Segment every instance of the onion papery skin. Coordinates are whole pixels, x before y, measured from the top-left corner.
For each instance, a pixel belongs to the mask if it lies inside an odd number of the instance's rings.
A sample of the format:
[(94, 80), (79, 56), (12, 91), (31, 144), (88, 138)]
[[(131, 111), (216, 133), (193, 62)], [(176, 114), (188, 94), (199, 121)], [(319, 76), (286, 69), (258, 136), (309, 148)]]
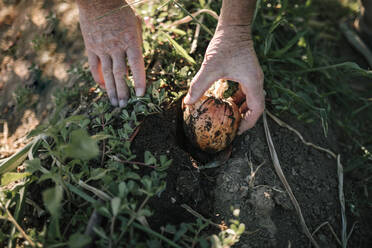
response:
[(208, 153), (216, 153), (228, 147), (236, 136), (240, 121), (241, 118), (238, 106), (232, 101), (214, 97), (216, 96), (208, 95), (210, 96), (204, 96), (197, 102), (193, 105), (185, 105), (182, 101), (183, 117), (183, 126), (186, 135), (194, 146)]

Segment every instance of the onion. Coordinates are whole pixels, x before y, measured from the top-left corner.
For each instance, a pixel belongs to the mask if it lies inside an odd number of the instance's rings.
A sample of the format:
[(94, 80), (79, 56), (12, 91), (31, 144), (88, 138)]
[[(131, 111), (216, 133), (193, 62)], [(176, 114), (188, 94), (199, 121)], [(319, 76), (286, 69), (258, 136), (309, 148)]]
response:
[(218, 82), (197, 102), (193, 105), (187, 105), (182, 102), (184, 126), (185, 133), (186, 135), (193, 145), (204, 151), (211, 153), (219, 152), (231, 144), (237, 133), (241, 117), (238, 106), (234, 102), (232, 97), (224, 99), (221, 94), (223, 85), (223, 81), (221, 86)]

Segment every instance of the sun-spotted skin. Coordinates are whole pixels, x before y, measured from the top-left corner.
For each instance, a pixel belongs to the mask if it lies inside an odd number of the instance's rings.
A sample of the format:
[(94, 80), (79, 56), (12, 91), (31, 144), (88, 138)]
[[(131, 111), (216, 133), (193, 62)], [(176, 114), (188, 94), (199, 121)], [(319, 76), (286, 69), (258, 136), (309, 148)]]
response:
[(186, 135), (194, 146), (195, 146), (206, 152), (213, 153), (221, 151), (231, 144), (237, 133), (241, 117), (237, 106), (234, 102), (212, 96), (203, 96), (198, 102), (193, 105), (182, 104), (184, 124), (184, 128)]

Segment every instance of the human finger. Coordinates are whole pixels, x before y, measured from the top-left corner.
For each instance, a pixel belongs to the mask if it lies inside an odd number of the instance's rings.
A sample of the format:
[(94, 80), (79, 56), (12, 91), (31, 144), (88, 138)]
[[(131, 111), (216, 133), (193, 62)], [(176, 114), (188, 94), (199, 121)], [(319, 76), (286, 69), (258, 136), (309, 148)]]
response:
[(215, 72), (216, 68), (213, 68), (207, 64), (204, 64), (200, 69), (193, 79), (191, 83), (190, 87), (184, 101), (185, 104), (194, 104), (197, 100), (201, 99), (200, 98), (210, 86), (222, 76), (223, 75)]
[(102, 70), (105, 83), (108, 96), (112, 105), (114, 106), (118, 106), (118, 101), (116, 92), (116, 88), (113, 73), (112, 64), (112, 60), (110, 56), (106, 54), (99, 57), (101, 61), (102, 65)]
[(134, 85), (135, 85), (136, 96), (143, 96), (145, 92), (146, 88), (146, 79), (145, 70), (142, 52), (140, 44), (139, 46), (135, 45), (127, 49), (127, 53), (128, 63), (132, 72), (133, 76)]
[(263, 91), (262, 86), (257, 85), (256, 87), (245, 90), (246, 100), (246, 101), (240, 108), (241, 113), (243, 113), (243, 117), (241, 121), (238, 133), (239, 135), (246, 131), (247, 130), (253, 127), (261, 115), (264, 110), (265, 106), (264, 101), (264, 95)]
[(99, 72), (100, 62), (99, 57), (93, 52), (89, 50), (87, 50), (88, 60), (89, 67), (93, 77), (93, 79), (103, 87), (104, 87), (104, 81), (103, 76), (101, 76)]
[(125, 56), (124, 52), (118, 52), (112, 55), (113, 69), (113, 73), (115, 81), (116, 91), (118, 99), (119, 107), (126, 107), (129, 97), (129, 90), (127, 85), (125, 81), (125, 77), (127, 76), (127, 66), (125, 60)]

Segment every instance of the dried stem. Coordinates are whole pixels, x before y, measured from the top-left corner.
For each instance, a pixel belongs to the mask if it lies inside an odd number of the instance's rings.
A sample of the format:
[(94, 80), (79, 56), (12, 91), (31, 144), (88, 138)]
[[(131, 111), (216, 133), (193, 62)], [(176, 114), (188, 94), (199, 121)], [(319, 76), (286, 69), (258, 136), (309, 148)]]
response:
[[(327, 225), (329, 228), (332, 234), (336, 240), (339, 245), (342, 246), (342, 244), (338, 237), (333, 228), (328, 221), (321, 223), (313, 232), (312, 235), (314, 236), (322, 227)], [(312, 244), (308, 245), (311, 246), (311, 245)]]
[(224, 229), (222, 227), (222, 225), (215, 223), (208, 219), (203, 216), (197, 212), (187, 205), (185, 204), (183, 204), (180, 206), (196, 217), (201, 219), (210, 224), (220, 229)]
[[(266, 110), (265, 113), (267, 113), (278, 125), (286, 128), (295, 133), (305, 145), (310, 146), (318, 150), (325, 152), (330, 155), (337, 160), (337, 170), (339, 185), (338, 184), (339, 194), (339, 199), (341, 207), (342, 235), (342, 247), (347, 247), (348, 238), (346, 234), (347, 234), (347, 222), (345, 210), (345, 199), (343, 191), (343, 167), (340, 161), (340, 157), (339, 153), (338, 155), (332, 151), (328, 149), (318, 146), (310, 142), (307, 142), (303, 137), (300, 132), (295, 129)], [(351, 231), (349, 235), (350, 236), (351, 235)]]
[(5, 209), (8, 216), (7, 220), (11, 222), (22, 235), (29, 243), (32, 247), (36, 247), (35, 243), (31, 240), (31, 239), (25, 232), (22, 228), (17, 222), (10, 212), (6, 207)]
[(317, 248), (319, 248), (319, 246), (311, 234), (307, 226), (303, 216), (302, 211), (298, 202), (294, 195), (292, 190), (281, 168), (279, 160), (274, 146), (268, 126), (266, 115), (266, 110), (263, 115), (263, 119), (265, 132), (267, 141), (269, 148), (274, 167), (277, 173), (277, 174), (284, 185), (300, 219), (300, 222), (302, 226), (306, 236), (309, 238), (313, 245)]

